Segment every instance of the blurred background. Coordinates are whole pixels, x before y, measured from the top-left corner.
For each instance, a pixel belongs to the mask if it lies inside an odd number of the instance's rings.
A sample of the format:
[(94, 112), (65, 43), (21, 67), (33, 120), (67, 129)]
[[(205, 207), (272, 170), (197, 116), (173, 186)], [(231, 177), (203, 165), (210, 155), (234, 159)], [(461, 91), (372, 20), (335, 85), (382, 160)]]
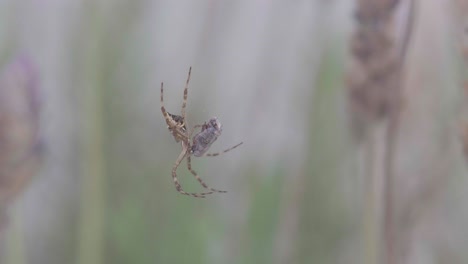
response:
[[(373, 2), (397, 2), (398, 7), (388, 8), (391, 20), (377, 11), (372, 27), (365, 28), (365, 0), (244, 0), (238, 1), (192, 0), (108, 0), (0, 0), (0, 264), (128, 263), (468, 263), (468, 205), (468, 179), (463, 149), (467, 110), (463, 86), (465, 73), (463, 49), (467, 9), (463, 1), (418, 0), (411, 8), (408, 0), (381, 0)], [(397, 79), (401, 85), (397, 136), (391, 147), (383, 136), (392, 114), (371, 118), (352, 108), (355, 80), (363, 76), (353, 70), (359, 58), (352, 40), (359, 36), (359, 27), (371, 35), (382, 30), (389, 39), (388, 50), (403, 50), (404, 71)], [(223, 125), (223, 133), (209, 151), (216, 152), (243, 141), (242, 146), (222, 156), (191, 159), (193, 167), (211, 187), (229, 191), (199, 199), (180, 195), (174, 187), (170, 171), (182, 148), (168, 131), (160, 110), (159, 89), (162, 80), (165, 86), (165, 105), (169, 112), (179, 114), (185, 82), (190, 65), (192, 70), (187, 109), (189, 125), (200, 124), (216, 115)], [(182, 164), (177, 172), (185, 191), (200, 192), (204, 190)], [(386, 148), (393, 150), (391, 187), (386, 179)], [(402, 49), (398, 45), (405, 28), (410, 28), (408, 45)], [(387, 203), (389, 189), (392, 203)]]

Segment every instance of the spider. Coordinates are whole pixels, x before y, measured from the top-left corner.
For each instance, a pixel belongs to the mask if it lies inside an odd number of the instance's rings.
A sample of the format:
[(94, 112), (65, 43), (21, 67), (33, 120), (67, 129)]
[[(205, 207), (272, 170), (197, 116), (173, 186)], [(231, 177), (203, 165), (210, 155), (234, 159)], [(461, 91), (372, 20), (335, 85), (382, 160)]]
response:
[[(205, 154), (213, 143), (220, 135), (222, 131), (222, 126), (216, 117), (212, 118), (207, 122), (202, 125), (195, 125), (190, 132), (187, 128), (188, 126), (186, 118), (186, 109), (188, 93), (188, 86), (191, 75), (191, 68), (190, 66), (184, 90), (182, 107), (181, 111), (181, 115), (175, 115), (167, 112), (164, 106), (163, 95), (163, 81), (161, 84), (161, 93), (160, 97), (162, 114), (167, 124), (169, 130), (176, 142), (181, 142), (182, 150), (174, 164), (172, 170), (172, 177), (177, 191), (182, 194), (198, 198), (204, 198), (206, 195), (214, 193), (226, 193), (226, 191), (214, 189), (208, 186), (192, 168), (191, 161), (191, 154), (197, 157), (208, 156), (212, 157), (223, 154), (243, 144), (242, 142), (221, 152)], [(177, 169), (185, 157), (188, 169), (191, 173), (205, 189), (210, 190), (207, 192), (195, 193), (191, 193), (184, 191), (177, 177)], [(191, 141), (190, 139), (196, 128), (201, 128), (201, 131), (196, 134)]]

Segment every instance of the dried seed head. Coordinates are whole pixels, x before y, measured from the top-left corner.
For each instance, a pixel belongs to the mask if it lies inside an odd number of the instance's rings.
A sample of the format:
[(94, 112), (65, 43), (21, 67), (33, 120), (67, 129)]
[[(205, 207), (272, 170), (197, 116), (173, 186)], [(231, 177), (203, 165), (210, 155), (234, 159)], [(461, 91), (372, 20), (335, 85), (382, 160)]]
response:
[(359, 0), (356, 13), (357, 26), (351, 40), (351, 64), (346, 79), (349, 103), (351, 111), (352, 125), (359, 139), (363, 130), (368, 124), (384, 119), (401, 108), (402, 72), (402, 66), (410, 34), (412, 10), (412, 5), (408, 6), (409, 13), (405, 30), (398, 34), (394, 12), (400, 0), (384, 0), (380, 1), (366, 0)]

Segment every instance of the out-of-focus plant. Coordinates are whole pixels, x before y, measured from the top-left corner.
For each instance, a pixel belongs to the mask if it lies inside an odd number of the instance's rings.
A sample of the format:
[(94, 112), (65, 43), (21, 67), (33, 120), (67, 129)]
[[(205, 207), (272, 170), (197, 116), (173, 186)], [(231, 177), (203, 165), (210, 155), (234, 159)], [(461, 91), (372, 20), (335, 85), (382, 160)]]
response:
[(41, 104), (40, 99), (40, 92), (38, 81), (37, 71), (33, 63), (27, 57), (20, 57), (15, 59), (9, 64), (3, 67), (0, 71), (0, 230), (4, 229), (6, 222), (6, 209), (8, 204), (22, 191), (39, 168), (41, 157), (41, 141), (39, 135), (39, 120)]
[[(464, 77), (468, 71), (468, 29), (468, 1), (464, 0), (455, 0), (454, 3), (455, 24), (457, 25), (456, 36), (458, 39), (457, 44), (463, 59), (464, 64), (462, 67), (462, 72)], [(468, 111), (468, 79), (465, 78), (462, 85), (464, 97), (462, 102), (461, 121), (460, 120), (461, 134), (462, 146), (466, 161), (468, 162), (468, 118), (465, 116)]]
[[(397, 0), (358, 0), (355, 15), (357, 25), (351, 40), (351, 65), (347, 77), (349, 104), (351, 109), (356, 138), (360, 141), (366, 141), (366, 180), (366, 216), (364, 220), (366, 228), (366, 263), (383, 263), (392, 264), (397, 263), (396, 240), (395, 234), (396, 230), (394, 204), (395, 189), (394, 174), (395, 147), (397, 142), (400, 114), (403, 99), (402, 91), (404, 87), (403, 79), (407, 48), (410, 40), (413, 25), (414, 9), (414, 0), (401, 1)], [(376, 171), (383, 175), (382, 201), (383, 213), (382, 217), (377, 216), (377, 207), (374, 201), (378, 200), (374, 188), (377, 177)], [(373, 144), (375, 137), (384, 142), (383, 159), (382, 163), (374, 161), (377, 144)], [(401, 5), (408, 10), (401, 30), (398, 26), (397, 10)], [(382, 238), (378, 238), (379, 234), (376, 229), (380, 225), (376, 223), (378, 218), (382, 219)], [(385, 121), (385, 129), (377, 130), (381, 121)]]

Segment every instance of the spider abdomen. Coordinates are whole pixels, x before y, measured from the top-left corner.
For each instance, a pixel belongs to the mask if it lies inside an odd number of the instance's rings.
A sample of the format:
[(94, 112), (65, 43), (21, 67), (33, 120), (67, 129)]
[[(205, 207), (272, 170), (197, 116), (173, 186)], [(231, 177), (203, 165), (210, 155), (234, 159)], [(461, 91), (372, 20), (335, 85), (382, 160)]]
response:
[(222, 130), (222, 126), (215, 116), (214, 118), (212, 118), (206, 123), (202, 125), (202, 130), (193, 137), (191, 151), (194, 156), (199, 157), (204, 155), (221, 134)]

